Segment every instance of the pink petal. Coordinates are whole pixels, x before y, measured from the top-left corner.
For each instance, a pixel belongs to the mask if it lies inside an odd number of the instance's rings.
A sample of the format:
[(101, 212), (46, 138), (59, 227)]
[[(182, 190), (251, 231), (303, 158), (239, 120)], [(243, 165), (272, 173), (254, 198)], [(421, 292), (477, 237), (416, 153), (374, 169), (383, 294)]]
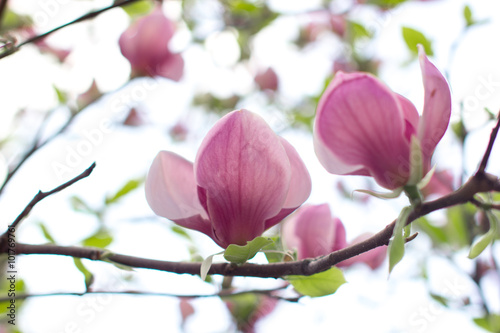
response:
[(153, 162), (148, 173), (145, 186), (146, 196), (148, 203), (154, 212), (158, 215), (172, 220), (180, 225), (206, 233), (210, 236), (211, 232), (210, 224), (207, 219), (207, 215), (200, 203), (198, 199), (193, 169), (193, 164), (174, 153), (166, 151), (161, 151), (156, 157)]
[(435, 148), (447, 129), (449, 123), (451, 112), (451, 96), (449, 87), (445, 79), (435, 66), (430, 62), (426, 56), (423, 47), (419, 46), (419, 58), (423, 79), (425, 95), (424, 100), (424, 107), (418, 130), (418, 137), (421, 143), (424, 160), (424, 167), (430, 168), (430, 160)]
[(413, 103), (401, 95), (397, 95), (403, 114), (405, 121), (405, 137), (408, 143), (411, 143), (411, 136), (416, 135), (419, 123), (420, 116)]
[(184, 66), (184, 60), (180, 54), (168, 54), (162, 62), (158, 66), (155, 71), (155, 75), (161, 76), (170, 79), (174, 81), (179, 81), (183, 74)]
[(291, 167), (291, 175), (290, 184), (285, 202), (280, 212), (272, 218), (266, 221), (265, 229), (268, 229), (281, 221), (303, 203), (306, 201), (310, 194), (311, 190), (311, 181), (309, 173), (305, 165), (295, 149), (288, 141), (280, 137), (281, 142), (287, 154)]
[(394, 189), (404, 184), (408, 177), (408, 172), (401, 173), (400, 164), (409, 159), (409, 147), (405, 137), (405, 121), (399, 98), (376, 78), (369, 74), (361, 73), (345, 74), (339, 71), (319, 102), (315, 123), (315, 146), (320, 161), (329, 172), (336, 174), (354, 174), (365, 175), (369, 173), (380, 185), (390, 189)]
[(282, 207), (287, 195), (292, 171), (286, 152), (278, 137), (265, 122), (262, 118), (246, 110), (231, 112), (218, 121), (205, 138), (198, 152), (195, 162), (195, 175), (198, 185), (203, 189), (207, 208), (215, 235), (220, 245), (224, 247), (230, 244), (243, 244), (261, 234), (265, 229), (265, 220), (277, 215)]
[(306, 258), (313, 258), (331, 253), (334, 246), (335, 238), (336, 224), (331, 214), (328, 204), (312, 205), (303, 206), (283, 224), (282, 231), (283, 240), (287, 248), (292, 249), (296, 249), (299, 260)]

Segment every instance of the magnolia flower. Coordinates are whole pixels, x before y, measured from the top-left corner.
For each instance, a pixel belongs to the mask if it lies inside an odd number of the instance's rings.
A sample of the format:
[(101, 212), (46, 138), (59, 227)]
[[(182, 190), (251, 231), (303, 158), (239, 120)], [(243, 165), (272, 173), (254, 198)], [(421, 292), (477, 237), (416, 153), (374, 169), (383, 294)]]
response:
[(154, 160), (146, 180), (146, 197), (150, 206), (156, 214), (172, 220), (182, 226), (203, 232), (225, 249), (230, 243), (242, 245), (260, 235), (267, 229), (276, 224), (302, 204), (310, 194), (311, 180), (305, 166), (294, 148), (285, 140), (277, 136), (261, 117), (246, 110), (232, 111), (219, 120), (205, 137), (197, 154), (194, 164), (171, 152), (161, 151)]
[(453, 175), (450, 170), (443, 170), (439, 171), (435, 171), (429, 182), (425, 187), (421, 189), (422, 195), (425, 197), (429, 197), (433, 195), (442, 196), (446, 195), (454, 191), (454, 179)]
[(272, 68), (268, 68), (266, 71), (260, 72), (255, 76), (254, 80), (257, 84), (258, 85), (260, 90), (267, 90), (276, 91), (278, 88), (278, 77), (276, 73)]
[[(285, 247), (289, 249), (293, 249), (297, 251), (297, 259), (313, 258), (325, 255), (366, 239), (370, 235), (366, 234), (358, 237), (349, 244), (346, 241), (346, 234), (345, 229), (340, 219), (333, 217), (327, 203), (320, 205), (305, 205), (298, 209), (282, 226), (282, 237)], [(385, 247), (378, 247), (362, 254), (339, 263), (337, 266), (349, 266), (355, 263), (362, 262), (374, 269), (381, 265), (385, 258), (386, 252)]]
[(180, 79), (183, 73), (184, 62), (180, 54), (170, 52), (168, 45), (174, 33), (174, 25), (162, 12), (161, 6), (157, 6), (149, 15), (141, 18), (131, 25), (127, 30), (123, 32), (119, 39), (119, 43), (120, 49), (124, 57), (128, 59), (132, 68), (132, 74), (135, 76), (160, 76), (177, 81)]
[(436, 146), (446, 131), (451, 113), (451, 98), (449, 88), (443, 76), (427, 58), (421, 46), (419, 47), (419, 58), (423, 79), (425, 95), (422, 116), (418, 113), (414, 105), (407, 99), (393, 92), (375, 77), (367, 73), (337, 73), (319, 102), (314, 127), (314, 143), (316, 153), (321, 163), (330, 173), (344, 175), (361, 175), (373, 177), (378, 184), (388, 189), (394, 190), (407, 184), (410, 177), (410, 166), (418, 159), (410, 155), (411, 138), (417, 138), (421, 148), (423, 175), (430, 170), (431, 157)]

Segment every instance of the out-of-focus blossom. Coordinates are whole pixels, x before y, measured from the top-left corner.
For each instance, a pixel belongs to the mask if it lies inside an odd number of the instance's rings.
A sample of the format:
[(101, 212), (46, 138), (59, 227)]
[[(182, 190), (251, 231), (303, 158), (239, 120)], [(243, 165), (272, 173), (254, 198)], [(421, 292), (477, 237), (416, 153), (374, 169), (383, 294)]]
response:
[(295, 149), (285, 140), (277, 136), (260, 116), (246, 110), (232, 111), (219, 120), (205, 137), (197, 154), (194, 164), (171, 152), (161, 151), (153, 162), (146, 180), (146, 197), (150, 206), (156, 214), (172, 220), (182, 226), (203, 232), (225, 249), (230, 243), (242, 245), (260, 235), (267, 229), (278, 223), (303, 203), (310, 194), (311, 180), (306, 168)]
[[(384, 261), (386, 257), (387, 250), (386, 246), (381, 246), (360, 254), (356, 256), (340, 262), (337, 266), (342, 267), (347, 267), (357, 263), (363, 263), (369, 266), (373, 270), (379, 267)], [(374, 235), (369, 233), (365, 233), (352, 240), (348, 245), (353, 245), (363, 241)]]
[(182, 324), (184, 325), (187, 319), (194, 314), (195, 310), (191, 303), (189, 298), (182, 297), (181, 299), (180, 297), (179, 307), (181, 315), (182, 320)]
[(274, 70), (272, 68), (268, 68), (267, 70), (260, 72), (256, 75), (254, 79), (260, 90), (267, 90), (276, 91), (278, 88), (278, 77)]
[(143, 115), (135, 108), (131, 108), (126, 118), (124, 119), (123, 124), (124, 125), (132, 127), (137, 127), (145, 124), (146, 122)]
[(87, 90), (87, 91), (77, 96), (77, 100), (76, 101), (79, 108), (82, 109), (95, 101), (100, 97), (102, 96), (102, 94), (98, 88), (96, 83), (94, 79), (91, 85)]
[(271, 313), (275, 308), (278, 302), (278, 300), (265, 295), (251, 294), (244, 294), (224, 298), (226, 306), (235, 320), (238, 330), (244, 333), (252, 333), (256, 332), (256, 323)]
[(418, 138), (421, 148), (424, 175), (430, 170), (431, 158), (435, 148), (447, 129), (451, 111), (451, 98), (449, 88), (443, 76), (427, 58), (421, 46), (419, 56), (423, 79), (425, 95), (423, 112), (421, 117), (415, 107), (410, 101), (389, 89), (375, 77), (367, 73), (337, 73), (319, 102), (314, 127), (314, 143), (316, 153), (321, 163), (330, 173), (344, 175), (360, 175), (373, 177), (379, 185), (392, 190), (406, 185), (409, 180), (411, 162), (416, 159), (410, 156), (410, 148), (412, 137)]
[[(288, 219), (284, 223), (282, 227), (282, 236), (285, 247), (289, 249), (295, 249), (297, 252), (297, 259), (313, 258), (325, 255), (361, 241), (369, 237), (369, 234), (361, 235), (349, 244), (346, 241), (346, 234), (345, 229), (340, 219), (333, 217), (328, 204), (322, 204), (320, 205), (305, 205), (300, 208)], [(385, 259), (386, 247), (378, 247), (355, 257), (349, 259), (338, 264), (337, 266), (349, 266), (356, 263), (362, 262), (374, 269), (380, 266)]]
[(436, 171), (432, 176), (429, 182), (421, 191), (424, 197), (428, 197), (434, 195), (443, 196), (448, 194), (454, 191), (454, 178), (452, 173), (448, 170), (444, 170), (440, 171)]
[(180, 54), (170, 52), (168, 45), (175, 31), (173, 23), (163, 14), (161, 7), (158, 5), (150, 14), (137, 20), (127, 30), (123, 32), (119, 39), (119, 45), (123, 56), (129, 60), (132, 68), (132, 76), (160, 76), (177, 81), (182, 77), (183, 72), (184, 62)]
[(186, 140), (189, 131), (186, 125), (181, 122), (179, 122), (173, 126), (169, 131), (169, 134), (173, 140), (178, 141), (182, 141)]

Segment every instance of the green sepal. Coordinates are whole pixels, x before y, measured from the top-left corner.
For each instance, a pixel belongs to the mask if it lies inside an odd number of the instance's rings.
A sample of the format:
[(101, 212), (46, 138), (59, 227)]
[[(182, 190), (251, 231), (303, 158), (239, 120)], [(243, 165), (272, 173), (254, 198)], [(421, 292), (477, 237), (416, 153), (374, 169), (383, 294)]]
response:
[(412, 136), (410, 146), (410, 175), (408, 181), (406, 185), (415, 185), (419, 183), (423, 178), (423, 158), (421, 146), (419, 139), (415, 136)]
[(359, 192), (363, 193), (382, 199), (391, 199), (399, 197), (399, 196), (403, 191), (403, 187), (401, 187), (391, 191), (393, 192), (383, 193), (374, 191), (358, 189), (353, 191), (355, 192)]
[(300, 294), (312, 297), (319, 297), (334, 294), (342, 284), (346, 283), (342, 270), (336, 267), (333, 267), (325, 271), (309, 276), (294, 275), (286, 277), (286, 278)]

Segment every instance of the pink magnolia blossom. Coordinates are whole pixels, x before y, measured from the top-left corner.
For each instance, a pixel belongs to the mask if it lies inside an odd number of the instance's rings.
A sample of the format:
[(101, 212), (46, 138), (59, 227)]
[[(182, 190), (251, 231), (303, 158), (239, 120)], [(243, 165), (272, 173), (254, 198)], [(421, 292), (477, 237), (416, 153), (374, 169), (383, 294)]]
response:
[(411, 160), (410, 151), (411, 138), (415, 137), (420, 141), (424, 174), (430, 170), (431, 158), (436, 146), (446, 131), (451, 113), (451, 98), (449, 88), (443, 76), (427, 58), (420, 46), (419, 55), (425, 94), (422, 116), (418, 113), (414, 105), (407, 99), (389, 89), (375, 77), (367, 73), (337, 73), (319, 102), (314, 127), (314, 141), (316, 153), (321, 163), (330, 173), (344, 175), (361, 175), (373, 177), (378, 184), (391, 190), (406, 185), (409, 181)]
[[(345, 229), (340, 219), (333, 217), (328, 204), (323, 204), (319, 205), (305, 205), (298, 209), (282, 226), (282, 237), (286, 248), (297, 250), (297, 259), (313, 258), (325, 255), (338, 250), (367, 238), (368, 234), (360, 236), (348, 244), (346, 240), (346, 234)], [(374, 269), (381, 265), (385, 257), (386, 247), (378, 247), (362, 254), (339, 263), (337, 266), (348, 266), (360, 262), (364, 263)]]
[(128, 59), (131, 65), (133, 76), (160, 76), (177, 81), (182, 77), (183, 72), (184, 62), (180, 54), (173, 53), (169, 50), (168, 45), (174, 33), (174, 25), (162, 12), (161, 6), (157, 6), (149, 15), (141, 18), (131, 25), (127, 30), (123, 32), (119, 39), (119, 46), (124, 57)]
[(197, 154), (194, 164), (171, 152), (161, 151), (154, 160), (146, 180), (146, 197), (150, 206), (156, 214), (172, 220), (182, 226), (203, 232), (225, 249), (230, 243), (242, 245), (260, 235), (267, 229), (276, 224), (302, 204), (310, 194), (311, 181), (305, 166), (294, 148), (285, 140), (277, 136), (261, 117), (246, 110), (232, 111), (219, 120), (205, 137)]
[(276, 73), (272, 68), (269, 68), (265, 71), (260, 72), (255, 76), (254, 80), (257, 84), (259, 86), (260, 90), (267, 90), (276, 91), (278, 88), (278, 77)]
[(448, 170), (442, 170), (440, 171), (436, 171), (432, 176), (428, 184), (421, 190), (422, 194), (425, 198), (429, 197), (433, 195), (442, 196), (446, 195), (454, 191), (454, 178), (452, 173)]

